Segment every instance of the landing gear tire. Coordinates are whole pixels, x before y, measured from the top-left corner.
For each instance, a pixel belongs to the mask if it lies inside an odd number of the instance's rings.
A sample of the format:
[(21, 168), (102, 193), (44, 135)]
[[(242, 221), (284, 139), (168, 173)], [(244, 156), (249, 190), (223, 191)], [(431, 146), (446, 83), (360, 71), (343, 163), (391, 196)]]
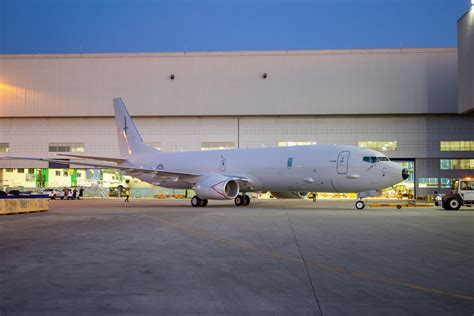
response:
[(250, 203), (250, 196), (246, 195), (243, 196), (244, 200), (242, 205), (245, 206), (249, 205)]
[(198, 196), (194, 196), (191, 200), (191, 204), (193, 207), (197, 207), (201, 206), (202, 201)]
[(207, 206), (208, 204), (208, 200), (206, 199), (201, 199), (201, 201), (200, 206), (203, 207)]
[(355, 203), (355, 207), (360, 210), (365, 208), (365, 203), (362, 201), (358, 201)]
[(244, 200), (243, 196), (239, 195), (236, 197), (235, 197), (234, 201), (235, 205), (240, 206), (242, 206), (244, 201)]

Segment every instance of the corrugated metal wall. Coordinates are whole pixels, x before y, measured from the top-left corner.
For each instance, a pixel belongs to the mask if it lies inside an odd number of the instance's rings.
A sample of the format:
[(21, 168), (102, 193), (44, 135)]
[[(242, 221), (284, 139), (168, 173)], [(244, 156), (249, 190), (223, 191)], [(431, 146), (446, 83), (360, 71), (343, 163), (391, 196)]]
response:
[[(112, 115), (112, 98), (122, 96), (133, 116), (169, 116), (268, 115), (361, 114), (457, 113), (457, 49), (398, 49), (394, 50), (259, 52), (144, 54), (55, 55), (35, 56), (0, 56), (0, 117), (75, 116), (91, 117)], [(174, 81), (169, 78), (170, 74), (176, 75)], [(263, 72), (269, 74), (265, 80), (262, 76)]]
[(458, 50), (459, 80), (459, 113), (474, 112), (474, 5), (458, 22), (458, 44), (459, 52)]

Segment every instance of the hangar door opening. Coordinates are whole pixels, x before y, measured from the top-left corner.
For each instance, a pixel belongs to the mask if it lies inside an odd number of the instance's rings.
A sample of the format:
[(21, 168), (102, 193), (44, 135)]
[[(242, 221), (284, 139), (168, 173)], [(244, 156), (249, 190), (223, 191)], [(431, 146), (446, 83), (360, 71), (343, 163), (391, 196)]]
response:
[(402, 159), (394, 158), (390, 160), (397, 163), (404, 168), (408, 169), (410, 174), (408, 179), (396, 185), (392, 188), (385, 189), (387, 190), (393, 190), (396, 192), (391, 192), (389, 195), (393, 197), (412, 198), (416, 197), (415, 174), (416, 170), (415, 165), (415, 159)]

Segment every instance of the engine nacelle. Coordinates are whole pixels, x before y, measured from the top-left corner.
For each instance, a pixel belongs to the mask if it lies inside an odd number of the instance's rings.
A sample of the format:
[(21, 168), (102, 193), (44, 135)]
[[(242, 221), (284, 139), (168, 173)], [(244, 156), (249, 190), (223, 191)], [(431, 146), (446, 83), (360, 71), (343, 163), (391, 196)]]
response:
[(196, 183), (194, 190), (200, 199), (233, 199), (239, 194), (240, 190), (239, 183), (234, 179), (223, 176), (223, 175), (216, 174), (207, 176)]
[(302, 199), (308, 196), (308, 192), (295, 192), (289, 191), (287, 192), (270, 192), (272, 196), (273, 196), (278, 199)]

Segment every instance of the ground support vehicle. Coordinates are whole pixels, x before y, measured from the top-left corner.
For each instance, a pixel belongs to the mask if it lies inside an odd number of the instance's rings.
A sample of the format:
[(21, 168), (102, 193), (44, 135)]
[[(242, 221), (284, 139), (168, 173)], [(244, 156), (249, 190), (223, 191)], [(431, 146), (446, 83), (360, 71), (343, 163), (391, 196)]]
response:
[(455, 179), (452, 181), (451, 192), (445, 195), (435, 197), (436, 205), (441, 206), (446, 210), (458, 210), (462, 206), (469, 206), (474, 205), (474, 180), (470, 178), (464, 178), (462, 179)]

